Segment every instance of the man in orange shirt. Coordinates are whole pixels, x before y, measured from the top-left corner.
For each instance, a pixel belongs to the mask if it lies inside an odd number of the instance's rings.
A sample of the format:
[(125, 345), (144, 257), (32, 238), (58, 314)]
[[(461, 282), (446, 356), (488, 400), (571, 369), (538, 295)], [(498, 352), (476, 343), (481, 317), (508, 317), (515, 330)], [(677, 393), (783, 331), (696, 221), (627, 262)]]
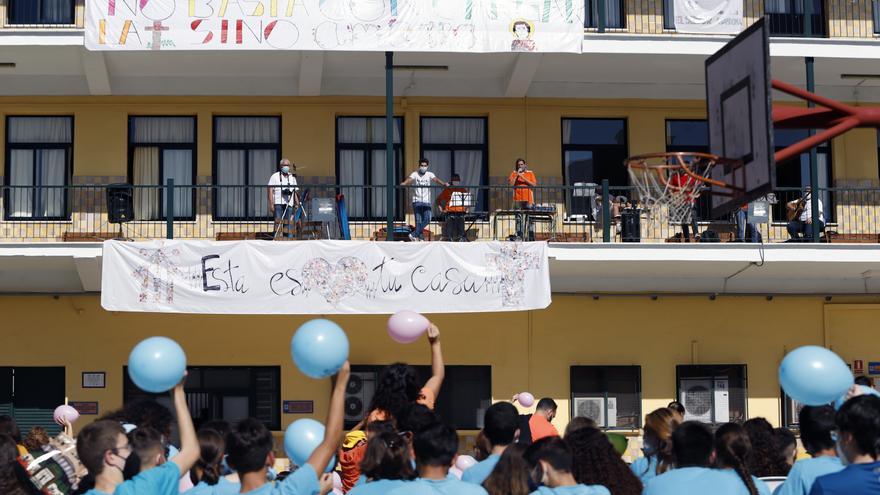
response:
[(537, 402), (536, 411), (529, 420), (529, 427), (531, 434), (531, 441), (534, 442), (547, 437), (559, 436), (558, 430), (553, 426), (551, 422), (555, 418), (557, 410), (557, 405), (552, 398), (542, 398)]
[[(515, 208), (521, 210), (528, 210), (532, 208), (534, 204), (534, 194), (532, 188), (536, 186), (537, 182), (535, 174), (529, 170), (524, 159), (518, 158), (515, 165), (515, 169), (508, 178), (508, 182), (514, 189), (513, 199)], [(534, 240), (534, 228), (527, 218), (527, 214), (523, 213), (516, 216), (516, 237), (522, 240), (525, 228), (523, 224), (528, 222), (529, 240)]]
[[(457, 174), (453, 174), (450, 182), (450, 186), (445, 188), (437, 198), (436, 203), (445, 216), (447, 240), (455, 242), (466, 242), (467, 240), (465, 229), (465, 215), (467, 210), (464, 202), (467, 189), (459, 186), (461, 177)], [(458, 193), (454, 197), (453, 193)]]

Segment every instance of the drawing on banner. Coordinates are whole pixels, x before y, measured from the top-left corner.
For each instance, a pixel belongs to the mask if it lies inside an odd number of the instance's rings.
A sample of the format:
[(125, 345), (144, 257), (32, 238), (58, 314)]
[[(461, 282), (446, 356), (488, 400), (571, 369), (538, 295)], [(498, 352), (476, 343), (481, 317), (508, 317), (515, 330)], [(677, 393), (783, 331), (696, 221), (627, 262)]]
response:
[(180, 255), (180, 251), (172, 248), (168, 254), (164, 248), (156, 249), (140, 249), (139, 253), (146, 261), (130, 274), (141, 285), (138, 299), (140, 303), (155, 302), (174, 303), (174, 276), (182, 276), (183, 273), (169, 255), (175, 258)]
[(684, 33), (727, 34), (736, 34), (742, 31), (744, 26), (743, 15), (743, 0), (674, 0), (674, 23), (676, 31)]
[(368, 277), (366, 264), (360, 259), (353, 257), (343, 257), (335, 265), (323, 258), (314, 258), (305, 263), (302, 269), (303, 282), (306, 289), (316, 291), (329, 303), (334, 305), (344, 298), (365, 292)]
[(525, 287), (524, 283), (527, 270), (536, 270), (539, 266), (538, 256), (531, 252), (523, 252), (517, 243), (502, 245), (498, 254), (487, 254), (488, 265), (501, 273), (501, 281), (502, 305), (507, 306), (518, 306), (523, 302)]
[(582, 53), (584, 2), (573, 0), (536, 1), (506, 0), (323, 0), (250, 0), (246, 2), (195, 0), (173, 2), (156, 0), (86, 0), (85, 47), (90, 50), (319, 50), (469, 52), (551, 52)]

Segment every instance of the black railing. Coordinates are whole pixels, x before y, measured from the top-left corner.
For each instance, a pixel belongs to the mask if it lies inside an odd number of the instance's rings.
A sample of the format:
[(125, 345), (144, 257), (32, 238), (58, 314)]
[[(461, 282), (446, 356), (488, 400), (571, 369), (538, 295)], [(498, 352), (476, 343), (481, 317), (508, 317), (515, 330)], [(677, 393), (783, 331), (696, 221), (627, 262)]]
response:
[(825, 7), (825, 2), (821, 0), (765, 0), (765, 14), (771, 36), (790, 37), (828, 37), (828, 22)]
[[(301, 239), (338, 238), (387, 240), (386, 186), (334, 185), (302, 185), (299, 190), (303, 207), (270, 209), (266, 186), (169, 185), (157, 186), (72, 185), (36, 187), (2, 186), (1, 242), (94, 241), (116, 238), (140, 240), (166, 238), (234, 240), (239, 239)], [(435, 203), (444, 188), (432, 187), (431, 221), (424, 230), (423, 240), (546, 240), (560, 242), (716, 242), (750, 240), (744, 224), (738, 225), (735, 213), (720, 219), (708, 219), (708, 201), (700, 200), (695, 204), (696, 221), (670, 222), (663, 208), (645, 209), (633, 187), (602, 186), (539, 186), (532, 188), (533, 206), (527, 209), (508, 185), (486, 186), (462, 186), (448, 193), (450, 209), (444, 210)], [(821, 240), (835, 242), (877, 242), (880, 234), (880, 188), (829, 188), (819, 190), (824, 220)], [(786, 203), (802, 197), (800, 188), (779, 188), (770, 197), (769, 222), (755, 226), (762, 242), (781, 242), (789, 240)], [(411, 204), (414, 187), (394, 186), (395, 203), (392, 207), (393, 239), (407, 240), (417, 224)], [(340, 223), (339, 209), (344, 205), (346, 222)], [(289, 220), (276, 223), (275, 216)]]

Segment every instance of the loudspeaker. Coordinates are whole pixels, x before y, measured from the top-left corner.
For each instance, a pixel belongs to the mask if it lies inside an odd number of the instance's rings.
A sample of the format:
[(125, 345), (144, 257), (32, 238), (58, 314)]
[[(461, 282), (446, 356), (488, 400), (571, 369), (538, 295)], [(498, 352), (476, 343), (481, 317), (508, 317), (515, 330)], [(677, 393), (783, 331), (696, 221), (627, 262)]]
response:
[(133, 189), (131, 185), (127, 184), (111, 184), (106, 187), (107, 197), (107, 209), (108, 223), (125, 223), (134, 220), (133, 203)]

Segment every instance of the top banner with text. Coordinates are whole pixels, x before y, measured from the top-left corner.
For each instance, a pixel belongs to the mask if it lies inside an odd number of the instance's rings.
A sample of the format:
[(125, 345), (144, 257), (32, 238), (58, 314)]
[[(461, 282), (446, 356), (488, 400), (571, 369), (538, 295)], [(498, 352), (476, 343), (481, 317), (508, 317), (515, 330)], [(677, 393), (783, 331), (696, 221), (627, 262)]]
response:
[(456, 52), (554, 52), (581, 53), (584, 36), (584, 2), (580, 0), (86, 0), (85, 45), (89, 50), (312, 50)]
[(105, 310), (120, 311), (225, 314), (386, 314), (405, 309), (429, 313), (483, 312), (530, 310), (546, 308), (551, 302), (547, 244), (543, 242), (407, 243), (356, 241), (242, 241), (232, 242), (169, 240), (145, 242), (108, 241), (104, 243), (102, 271), (102, 305)]

